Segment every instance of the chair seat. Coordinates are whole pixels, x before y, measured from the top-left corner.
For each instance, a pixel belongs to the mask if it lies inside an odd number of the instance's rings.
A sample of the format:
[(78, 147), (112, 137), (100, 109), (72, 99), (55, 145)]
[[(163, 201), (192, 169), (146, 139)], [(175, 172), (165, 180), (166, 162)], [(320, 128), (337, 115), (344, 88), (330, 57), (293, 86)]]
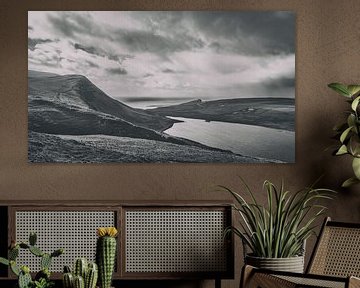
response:
[[(337, 277), (320, 275), (310, 274), (303, 274), (287, 272), (277, 272), (263, 269), (259, 269), (248, 265), (244, 267), (244, 273), (252, 277), (248, 277), (248, 280), (245, 286), (250, 288), (257, 287), (265, 288), (280, 287), (290, 288), (311, 287), (334, 288), (360, 287), (360, 279), (356, 277)], [(350, 281), (354, 286), (348, 286)]]
[(304, 286), (309, 287), (307, 286), (316, 287), (337, 288), (345, 288), (347, 279), (345, 278), (344, 278), (339, 281), (334, 280), (336, 279), (328, 279), (312, 278), (308, 278), (309, 275), (305, 275), (306, 278), (299, 277), (293, 276), (280, 276), (280, 275), (276, 277), (278, 277), (285, 280), (293, 283), (296, 284), (296, 287), (302, 287)]

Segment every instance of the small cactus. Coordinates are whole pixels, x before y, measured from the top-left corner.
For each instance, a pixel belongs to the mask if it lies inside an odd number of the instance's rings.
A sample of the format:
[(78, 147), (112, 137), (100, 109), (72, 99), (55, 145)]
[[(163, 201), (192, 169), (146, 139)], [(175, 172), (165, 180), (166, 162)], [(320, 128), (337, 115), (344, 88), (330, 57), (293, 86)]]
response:
[(39, 281), (40, 280), (43, 278), (44, 279), (48, 279), (46, 280), (50, 279), (50, 276), (51, 274), (48, 268), (45, 268), (41, 270), (35, 275), (35, 280)]
[(34, 255), (38, 257), (42, 257), (44, 253), (44, 252), (41, 251), (38, 247), (30, 245), (32, 246), (29, 247), (29, 251)]
[(78, 288), (77, 285), (81, 288), (84, 284), (83, 288), (95, 288), (97, 283), (98, 275), (98, 269), (96, 263), (91, 263), (87, 264), (88, 263), (87, 259), (83, 258), (77, 258), (74, 264), (74, 271), (72, 274), (69, 266), (64, 266), (63, 281), (63, 288)]
[(117, 231), (115, 227), (109, 227), (103, 228), (97, 228), (97, 234), (99, 237), (97, 241), (96, 252), (96, 259), (99, 270), (99, 276), (100, 288), (110, 288), (111, 286), (112, 276), (114, 269), (116, 254), (116, 241)]
[(74, 277), (73, 286), (75, 288), (85, 288), (85, 285), (84, 280), (82, 276), (77, 275), (77, 276)]
[(74, 286), (74, 277), (72, 273), (66, 272), (68, 273), (64, 273), (62, 279), (63, 283), (63, 287), (66, 288), (73, 288)]
[(84, 279), (85, 279), (86, 273), (88, 266), (88, 262), (86, 258), (79, 258), (75, 261), (74, 272), (75, 276), (80, 276)]
[(19, 275), (18, 282), (18, 284), (19, 288), (28, 288), (31, 283), (32, 283), (32, 279), (30, 273), (29, 273), (30, 271), (28, 267), (27, 266), (23, 266)]
[(9, 250), (8, 253), (9, 260), (13, 260), (15, 261), (19, 254), (19, 246), (15, 246), (15, 247)]
[(41, 264), (40, 262), (41, 269), (49, 269), (52, 261), (52, 258), (50, 254), (46, 253), (44, 253), (41, 258)]
[[(49, 268), (51, 264), (52, 258), (59, 256), (64, 253), (63, 249), (59, 249), (50, 254), (45, 253), (36, 246), (37, 237), (35, 233), (30, 233), (29, 240), (29, 244), (23, 242), (17, 243), (13, 240), (11, 242), (8, 253), (8, 259), (0, 257), (0, 263), (9, 266), (12, 271), (18, 278), (18, 284), (19, 288), (40, 287), (50, 287), (53, 282), (50, 281), (50, 273)], [(41, 257), (41, 264), (40, 262), (41, 270), (35, 275), (35, 281), (33, 281), (30, 274), (30, 270), (28, 266), (22, 266), (21, 268), (17, 265), (16, 260), (19, 254), (19, 249), (29, 250), (29, 252), (38, 257)]]
[(12, 260), (10, 262), (9, 261), (10, 267), (13, 273), (17, 276), (19, 276), (20, 272), (21, 272), (20, 268), (19, 268), (14, 260)]
[(55, 250), (55, 251), (51, 253), (51, 257), (57, 257), (64, 253), (64, 249), (59, 249)]
[(37, 241), (37, 234), (33, 232), (31, 232), (29, 236), (29, 243), (31, 246), (35, 246)]
[(98, 267), (96, 263), (89, 263), (87, 273), (86, 271), (85, 284), (85, 288), (95, 288), (96, 286), (97, 281), (98, 277)]

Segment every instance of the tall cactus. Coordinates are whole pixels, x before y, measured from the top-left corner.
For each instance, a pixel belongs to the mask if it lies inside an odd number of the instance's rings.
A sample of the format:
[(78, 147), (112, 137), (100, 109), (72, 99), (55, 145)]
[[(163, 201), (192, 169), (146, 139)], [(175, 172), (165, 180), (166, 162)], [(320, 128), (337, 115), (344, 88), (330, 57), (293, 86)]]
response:
[(110, 288), (111, 286), (112, 276), (114, 269), (116, 254), (116, 237), (118, 232), (115, 227), (109, 227), (103, 228), (97, 228), (97, 234), (99, 238), (97, 240), (96, 255), (96, 259), (99, 271), (99, 283), (100, 288)]

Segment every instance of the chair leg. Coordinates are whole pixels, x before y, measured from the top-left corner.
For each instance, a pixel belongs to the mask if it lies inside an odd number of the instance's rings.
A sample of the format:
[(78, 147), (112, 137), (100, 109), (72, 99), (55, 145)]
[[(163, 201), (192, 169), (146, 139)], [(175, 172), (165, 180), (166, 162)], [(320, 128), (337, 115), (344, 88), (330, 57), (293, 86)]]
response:
[(351, 288), (360, 288), (360, 278), (355, 277), (351, 276), (352, 277), (349, 277), (348, 287)]
[(242, 269), (241, 277), (239, 285), (239, 288), (245, 288), (249, 285), (254, 269), (255, 268), (249, 265), (244, 265), (244, 267)]

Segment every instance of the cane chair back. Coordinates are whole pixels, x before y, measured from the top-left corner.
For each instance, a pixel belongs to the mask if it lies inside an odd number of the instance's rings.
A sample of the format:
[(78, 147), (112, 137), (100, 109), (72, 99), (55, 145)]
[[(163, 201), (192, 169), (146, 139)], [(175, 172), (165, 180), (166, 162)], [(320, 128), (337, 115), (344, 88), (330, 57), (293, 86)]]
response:
[(313, 253), (311, 257), (305, 274), (267, 270), (263, 269), (255, 268), (249, 265), (244, 266), (241, 280), (240, 287), (245, 288), (271, 288), (275, 287), (290, 288), (304, 287), (339, 288), (360, 288), (360, 223), (350, 223), (334, 222), (328, 217), (324, 222)]
[(360, 277), (360, 224), (333, 222), (328, 218), (324, 224), (319, 239), (308, 267), (307, 273), (321, 275), (346, 277), (351, 276)]

